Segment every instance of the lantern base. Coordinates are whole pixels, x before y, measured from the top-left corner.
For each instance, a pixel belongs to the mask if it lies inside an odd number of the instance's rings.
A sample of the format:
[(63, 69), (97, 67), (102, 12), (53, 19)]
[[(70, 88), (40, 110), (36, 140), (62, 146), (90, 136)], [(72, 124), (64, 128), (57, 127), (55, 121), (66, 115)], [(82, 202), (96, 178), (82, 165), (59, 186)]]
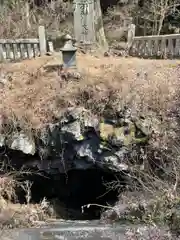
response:
[(63, 79), (67, 81), (70, 80), (76, 80), (81, 79), (81, 73), (78, 72), (77, 69), (73, 68), (69, 68), (67, 69), (63, 68), (63, 72), (62, 70), (60, 75), (62, 79), (63, 81)]

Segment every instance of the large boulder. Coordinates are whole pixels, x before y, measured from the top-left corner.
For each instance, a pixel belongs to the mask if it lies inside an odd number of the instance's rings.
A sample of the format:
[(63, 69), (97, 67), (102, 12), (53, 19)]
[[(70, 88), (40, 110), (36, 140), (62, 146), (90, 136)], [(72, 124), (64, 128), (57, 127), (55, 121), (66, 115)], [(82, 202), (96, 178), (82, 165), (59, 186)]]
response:
[(37, 166), (40, 170), (66, 172), (73, 168), (78, 169), (85, 169), (95, 167), (97, 166), (104, 169), (108, 169), (116, 171), (128, 171), (128, 158), (134, 158), (138, 155), (140, 146), (146, 144), (151, 133), (150, 121), (143, 118), (135, 118), (131, 116), (131, 111), (127, 109), (118, 113), (116, 119), (103, 119), (93, 115), (92, 113), (83, 108), (78, 108), (70, 108), (66, 111), (60, 114), (56, 112), (55, 122), (49, 124), (43, 129), (41, 129), (38, 135), (34, 136), (27, 134), (22, 130), (3, 135), (5, 134), (0, 134), (0, 147), (6, 146), (11, 149), (21, 151), (26, 154), (39, 155), (39, 160), (37, 159), (30, 164)]
[[(93, 116), (90, 112), (82, 108), (71, 108), (59, 116), (54, 124), (51, 123), (46, 130), (45, 133), (41, 139), (46, 148), (50, 149), (49, 154), (51, 158), (59, 159), (59, 169), (62, 164), (66, 166), (67, 172), (70, 168), (83, 169), (91, 168), (93, 166), (97, 166), (105, 169), (109, 169), (117, 171), (128, 171), (128, 163), (127, 159), (132, 157), (134, 158), (139, 152), (135, 150), (138, 149), (140, 145), (144, 145), (148, 141), (150, 134), (150, 125), (143, 119), (138, 120), (137, 118), (131, 117), (131, 112), (128, 108), (126, 111), (120, 113), (118, 119), (98, 119), (97, 116)], [(52, 168), (55, 168), (55, 161), (51, 161)]]

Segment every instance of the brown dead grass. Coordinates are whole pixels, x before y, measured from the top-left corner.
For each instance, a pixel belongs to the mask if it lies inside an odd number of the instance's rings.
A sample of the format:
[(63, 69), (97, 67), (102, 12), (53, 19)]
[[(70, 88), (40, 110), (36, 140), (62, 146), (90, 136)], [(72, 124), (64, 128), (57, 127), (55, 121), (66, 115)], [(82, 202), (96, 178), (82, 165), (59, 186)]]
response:
[[(38, 226), (49, 218), (55, 217), (55, 214), (53, 209), (50, 204), (45, 198), (40, 202), (37, 204), (32, 204), (28, 203), (24, 204), (14, 203), (17, 202), (16, 189), (18, 187), (23, 187), (22, 183), (21, 183), (16, 180), (11, 176), (9, 176), (1, 175), (0, 180), (0, 229), (14, 228)], [(31, 195), (31, 189), (26, 189), (28, 194), (29, 192)]]
[(180, 65), (180, 61), (172, 60), (146, 60), (134, 58), (117, 58), (111, 57), (107, 58), (99, 56), (82, 55), (78, 54), (77, 62), (79, 71), (82, 73), (83, 79), (65, 82), (60, 85), (61, 79), (56, 72), (47, 73), (42, 67), (49, 61), (53, 60), (53, 57), (47, 57), (24, 61), (20, 63), (1, 65), (1, 71), (11, 76), (11, 81), (0, 90), (1, 95), (0, 108), (2, 113), (9, 118), (15, 117), (22, 122), (34, 128), (38, 128), (52, 120), (53, 117), (60, 114), (67, 106), (82, 106), (92, 110), (96, 113), (101, 114), (110, 109), (111, 112), (115, 111), (124, 106), (129, 106), (134, 110), (145, 114), (151, 110), (159, 114), (167, 112), (176, 101), (179, 94), (179, 78), (180, 74), (179, 69)]
[(41, 203), (39, 204), (13, 204), (10, 202), (5, 201), (4, 199), (0, 199), (0, 208), (1, 206), (0, 215), (0, 229), (18, 228), (23, 227), (31, 227), (35, 226), (37, 227), (39, 226), (48, 219), (50, 218), (50, 216), (47, 211), (47, 209), (42, 209)]
[(18, 183), (17, 183), (16, 179), (15, 181), (12, 177), (7, 177), (1, 176), (0, 179), (0, 198), (5, 198), (9, 201), (14, 201), (16, 200), (16, 196), (15, 189), (16, 188)]

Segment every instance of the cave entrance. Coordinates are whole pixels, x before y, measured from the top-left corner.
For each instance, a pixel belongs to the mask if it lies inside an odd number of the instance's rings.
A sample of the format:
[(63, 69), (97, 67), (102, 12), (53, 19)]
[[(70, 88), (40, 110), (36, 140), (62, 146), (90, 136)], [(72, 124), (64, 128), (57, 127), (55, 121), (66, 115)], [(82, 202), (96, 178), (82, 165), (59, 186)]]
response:
[[(113, 172), (107, 171), (97, 168), (92, 169), (82, 170), (71, 170), (66, 174), (60, 174), (60, 173), (51, 175), (44, 174), (32, 175), (28, 176), (28, 180), (34, 183), (33, 184), (31, 190), (32, 197), (31, 200), (32, 203), (39, 203), (44, 197), (53, 204), (55, 211), (59, 217), (67, 219), (76, 220), (86, 220), (99, 219), (103, 209), (104, 208), (98, 205), (107, 206), (113, 206), (118, 198), (118, 190), (116, 189), (109, 188), (108, 182), (109, 183), (117, 180), (118, 176)], [(18, 200), (22, 203), (25, 202), (25, 197), (20, 196), (22, 197)], [(84, 207), (84, 213), (82, 210), (82, 206), (86, 205), (90, 204), (89, 207)]]

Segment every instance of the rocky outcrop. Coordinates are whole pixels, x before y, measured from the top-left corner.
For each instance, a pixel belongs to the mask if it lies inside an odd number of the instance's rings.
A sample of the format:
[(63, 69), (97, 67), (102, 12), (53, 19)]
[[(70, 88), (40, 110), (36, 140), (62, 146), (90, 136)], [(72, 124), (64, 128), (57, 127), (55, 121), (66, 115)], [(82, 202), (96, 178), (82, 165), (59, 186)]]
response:
[(16, 132), (15, 130), (9, 132), (4, 131), (5, 125), (2, 129), (0, 136), (0, 147), (6, 146), (10, 149), (21, 151), (25, 154), (39, 157), (29, 162), (25, 161), (25, 164), (30, 165), (49, 172), (57, 171), (62, 173), (70, 170), (71, 169), (83, 169), (92, 168), (97, 166), (101, 168), (117, 171), (128, 170), (128, 163), (127, 159), (132, 159), (138, 156), (140, 147), (147, 143), (151, 133), (150, 121), (148, 121), (142, 117), (136, 118), (132, 116), (130, 110), (126, 109), (118, 113), (118, 117), (115, 119), (101, 119), (82, 108), (70, 108), (65, 112), (60, 114), (53, 123), (48, 124), (45, 128), (40, 130), (39, 134), (26, 134), (23, 129), (16, 128)]

